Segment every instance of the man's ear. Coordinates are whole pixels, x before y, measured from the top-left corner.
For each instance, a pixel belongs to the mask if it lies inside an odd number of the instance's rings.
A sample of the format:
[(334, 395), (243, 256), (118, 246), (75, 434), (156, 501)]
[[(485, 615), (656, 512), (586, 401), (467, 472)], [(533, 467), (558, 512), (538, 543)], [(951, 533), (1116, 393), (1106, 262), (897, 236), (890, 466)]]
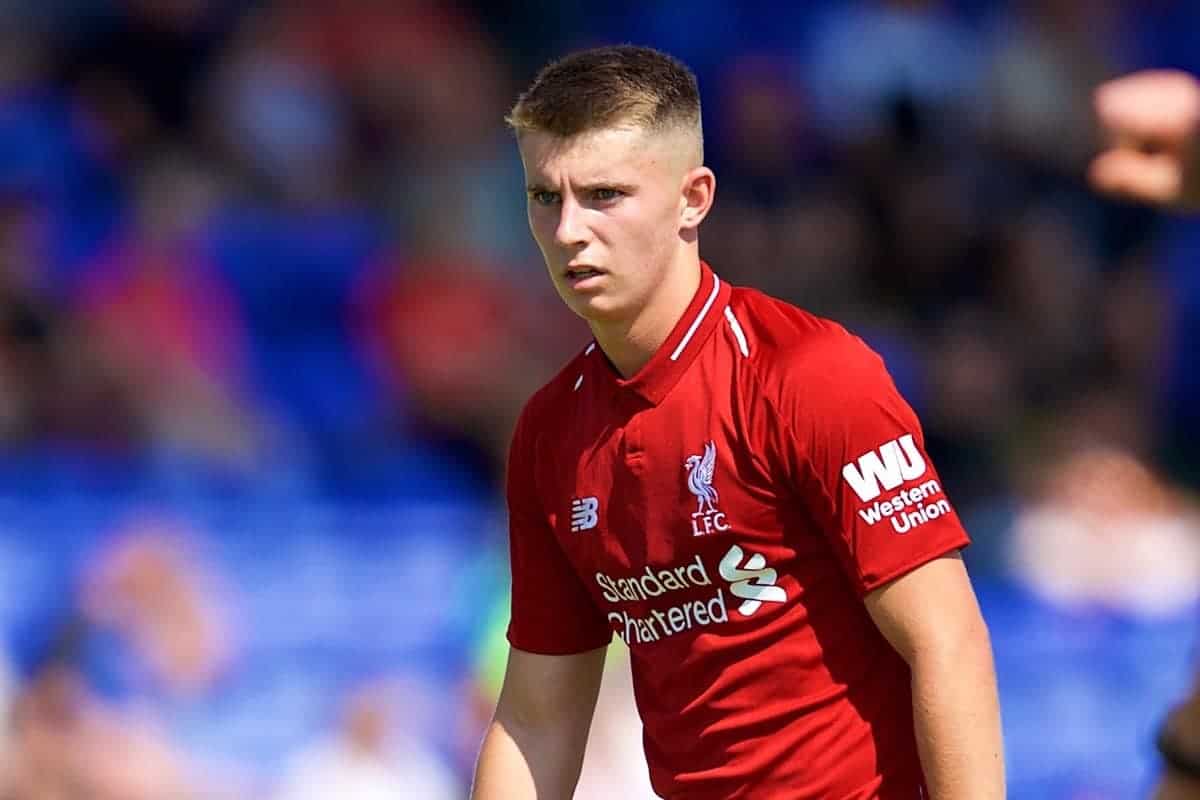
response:
[(707, 215), (714, 201), (716, 180), (713, 171), (705, 166), (697, 166), (685, 173), (681, 189), (681, 212), (680, 223), (681, 229), (690, 230), (697, 228)]

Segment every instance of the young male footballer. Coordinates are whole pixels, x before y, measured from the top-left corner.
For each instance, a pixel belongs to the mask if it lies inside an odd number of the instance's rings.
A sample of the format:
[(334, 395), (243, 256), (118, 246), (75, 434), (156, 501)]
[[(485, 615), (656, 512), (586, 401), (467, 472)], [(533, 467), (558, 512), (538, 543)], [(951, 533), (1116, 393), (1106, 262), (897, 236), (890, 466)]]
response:
[(526, 175), (529, 223), (559, 295), (590, 326), (594, 340), (528, 402), (514, 435), (508, 473), (512, 582), (511, 653), (501, 694), (479, 756), (473, 790), (475, 800), (570, 799), (578, 777), (607, 646), (614, 632), (628, 644), (651, 781), (661, 797), (694, 800), (991, 800), (1005, 795), (1000, 714), (989, 637), (959, 552), (969, 541), (925, 449), (920, 424), (875, 353), (841, 326), (754, 291), (732, 286), (699, 257), (698, 231), (715, 198), (715, 174), (703, 164), (700, 104), (695, 77), (682, 63), (651, 49), (620, 45), (575, 53), (544, 68), (510, 113)]

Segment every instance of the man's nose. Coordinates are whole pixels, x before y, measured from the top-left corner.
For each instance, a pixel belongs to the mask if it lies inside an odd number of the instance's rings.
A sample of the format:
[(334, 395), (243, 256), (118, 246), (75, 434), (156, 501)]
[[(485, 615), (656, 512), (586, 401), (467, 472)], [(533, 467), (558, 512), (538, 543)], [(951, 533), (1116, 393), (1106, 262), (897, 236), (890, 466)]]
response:
[(587, 239), (586, 228), (583, 223), (582, 214), (583, 209), (570, 197), (564, 197), (560, 209), (560, 217), (555, 233), (556, 240), (561, 246), (570, 247), (585, 244)]

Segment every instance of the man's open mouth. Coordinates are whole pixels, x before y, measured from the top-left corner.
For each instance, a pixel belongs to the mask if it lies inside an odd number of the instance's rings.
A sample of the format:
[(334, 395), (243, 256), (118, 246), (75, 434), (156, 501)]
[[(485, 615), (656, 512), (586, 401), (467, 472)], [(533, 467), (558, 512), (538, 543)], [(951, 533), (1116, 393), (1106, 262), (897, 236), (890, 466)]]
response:
[(565, 274), (568, 279), (574, 281), (582, 280), (602, 274), (602, 272), (593, 268), (587, 267), (580, 267), (576, 268), (568, 268)]

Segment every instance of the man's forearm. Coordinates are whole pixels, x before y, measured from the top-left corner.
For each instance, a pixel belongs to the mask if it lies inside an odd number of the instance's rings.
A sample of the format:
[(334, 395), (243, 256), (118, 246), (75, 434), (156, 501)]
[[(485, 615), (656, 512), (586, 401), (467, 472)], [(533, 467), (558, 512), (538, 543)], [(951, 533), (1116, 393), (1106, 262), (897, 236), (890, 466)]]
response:
[(1000, 713), (992, 655), (987, 633), (982, 627), (953, 650), (923, 654), (912, 662), (912, 687), (915, 727), (922, 765), (932, 800), (991, 800), (1005, 797), (1005, 778)]
[(581, 770), (583, 743), (572, 742), (570, 736), (539, 736), (506, 726), (495, 719), (490, 725), (481, 748), (471, 794), (471, 800), (527, 800), (572, 797)]

